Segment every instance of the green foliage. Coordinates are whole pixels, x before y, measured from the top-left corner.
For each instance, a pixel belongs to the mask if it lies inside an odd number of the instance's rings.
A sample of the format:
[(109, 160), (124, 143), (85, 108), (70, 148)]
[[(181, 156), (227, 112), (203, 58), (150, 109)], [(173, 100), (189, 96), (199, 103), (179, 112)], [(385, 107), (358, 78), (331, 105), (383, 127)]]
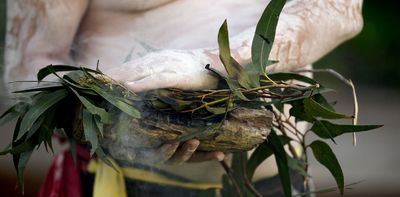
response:
[[(172, 142), (180, 142), (195, 138), (207, 132), (215, 132), (231, 111), (239, 107), (271, 110), (276, 114), (274, 127), (263, 143), (259, 145), (249, 159), (246, 153), (235, 153), (233, 159), (231, 168), (223, 164), (228, 173), (222, 177), (223, 187), (222, 196), (243, 196), (258, 195), (251, 182), (255, 171), (260, 164), (271, 156), (275, 156), (280, 178), (285, 196), (292, 196), (290, 172), (295, 171), (301, 174), (307, 181), (308, 157), (306, 150), (303, 159), (299, 158), (293, 147), (292, 142), (300, 144), (304, 150), (311, 147), (315, 158), (331, 172), (342, 195), (344, 188), (344, 178), (339, 163), (329, 145), (319, 140), (307, 144), (305, 140), (307, 134), (296, 130), (295, 126), (289, 129), (291, 123), (277, 114), (283, 111), (284, 105), (291, 105), (290, 114), (297, 122), (304, 121), (314, 124), (311, 129), (319, 138), (332, 140), (336, 137), (346, 133), (366, 131), (380, 127), (379, 125), (340, 125), (329, 121), (339, 119), (353, 119), (354, 116), (337, 113), (321, 93), (331, 91), (312, 79), (295, 73), (276, 73), (266, 76), (265, 67), (274, 62), (268, 59), (274, 37), (279, 15), (286, 1), (282, 0), (272, 0), (266, 8), (257, 26), (252, 45), (252, 63), (245, 68), (231, 57), (227, 21), (223, 23), (218, 34), (220, 57), (228, 75), (227, 77), (206, 66), (219, 80), (219, 88), (214, 90), (186, 91), (175, 89), (161, 89), (148, 92), (144, 95), (138, 95), (106, 76), (98, 69), (94, 70), (83, 67), (77, 67), (65, 65), (49, 65), (40, 70), (36, 76), (39, 82), (49, 75), (55, 75), (61, 80), (60, 84), (49, 86), (40, 85), (35, 88), (17, 91), (16, 93), (27, 95), (31, 101), (22, 100), (0, 116), (0, 125), (18, 118), (11, 145), (4, 150), (0, 154), (12, 154), (19, 183), (23, 184), (23, 175), (25, 167), (34, 149), (43, 144), (52, 149), (51, 139), (55, 128), (62, 128), (72, 124), (71, 120), (63, 120), (54, 117), (62, 113), (66, 104), (74, 104), (76, 108), (81, 110), (84, 139), (75, 139), (73, 129), (65, 129), (67, 138), (71, 145), (71, 152), (76, 161), (76, 143), (88, 143), (91, 147), (90, 152), (109, 165), (114, 166), (98, 142), (103, 136), (105, 126), (115, 124), (117, 114), (127, 120), (142, 118), (139, 108), (143, 105), (159, 112), (170, 114), (181, 114), (189, 116), (194, 120), (198, 119), (208, 121), (210, 124), (190, 134), (177, 138)], [(127, 122), (118, 123), (117, 134), (129, 127)], [(290, 149), (292, 157), (285, 151), (285, 146)], [(295, 137), (289, 137), (288, 132), (294, 132)], [(59, 72), (68, 72), (60, 77)]]
[(335, 155), (329, 146), (329, 145), (322, 141), (316, 140), (310, 144), (310, 146), (317, 161), (326, 167), (331, 173), (334, 177), (336, 181), (341, 194), (343, 195), (344, 185), (344, 177), (339, 163)]
[(252, 63), (250, 70), (254, 71), (257, 73), (265, 74), (265, 67), (275, 62), (268, 60), (269, 56), (275, 36), (276, 26), (278, 22), (279, 16), (287, 0), (275, 0), (270, 2), (264, 11), (256, 27), (255, 35), (253, 39), (252, 46)]

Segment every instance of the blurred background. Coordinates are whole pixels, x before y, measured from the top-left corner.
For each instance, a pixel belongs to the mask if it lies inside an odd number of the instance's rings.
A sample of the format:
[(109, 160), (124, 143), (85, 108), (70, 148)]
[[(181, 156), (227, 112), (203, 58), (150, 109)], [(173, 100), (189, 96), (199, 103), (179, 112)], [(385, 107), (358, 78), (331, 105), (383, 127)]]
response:
[[(400, 81), (400, 67), (398, 62), (400, 41), (400, 29), (398, 7), (395, 1), (381, 1), (365, 0), (363, 9), (364, 22), (364, 29), (360, 35), (342, 45), (315, 64), (315, 68), (332, 68), (347, 77), (352, 79), (357, 88), (360, 108), (360, 124), (384, 124), (382, 128), (364, 133), (358, 135), (358, 144), (354, 148), (351, 135), (342, 136), (337, 140), (338, 144), (332, 146), (343, 168), (346, 184), (362, 181), (345, 192), (345, 196), (400, 196), (400, 170), (398, 166), (400, 162), (400, 152), (398, 148), (400, 137), (399, 127), (400, 119)], [(25, 180), (25, 197), (35, 196), (43, 180), (50, 165), (53, 154), (41, 150), (33, 155), (26, 169)], [(329, 94), (330, 100), (338, 100), (337, 108), (339, 112), (352, 113), (352, 104), (351, 89), (335, 78), (328, 74), (316, 74), (315, 76), (319, 81), (332, 87), (338, 91)], [(16, 177), (11, 156), (0, 156), (0, 193), (7, 196), (23, 196), (15, 190)], [(318, 188), (334, 187), (335, 183), (328, 171), (314, 161), (311, 161), (311, 173)], [(6, 1), (2, 0), (0, 4), (0, 72), (3, 67), (3, 57), (6, 11), (5, 7)], [(0, 148), (5, 147), (11, 139), (12, 133), (12, 125), (6, 125), (0, 128)], [(4, 98), (4, 94), (0, 93), (0, 114), (8, 107)], [(323, 196), (340, 196), (337, 192), (320, 195)], [(0, 92), (4, 88), (4, 84), (0, 84)]]

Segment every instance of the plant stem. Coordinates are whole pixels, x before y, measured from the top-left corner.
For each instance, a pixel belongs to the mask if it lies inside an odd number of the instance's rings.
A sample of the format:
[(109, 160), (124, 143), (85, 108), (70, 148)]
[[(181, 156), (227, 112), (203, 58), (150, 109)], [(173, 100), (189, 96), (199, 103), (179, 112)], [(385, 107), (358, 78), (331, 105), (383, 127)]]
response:
[(231, 169), (225, 161), (226, 160), (221, 160), (223, 161), (220, 161), (221, 166), (223, 167), (232, 183), (235, 188), (237, 193), (239, 197), (243, 197), (243, 196), (242, 192), (241, 192), (237, 182), (233, 175), (232, 169)]
[(244, 157), (243, 155), (248, 153), (245, 152), (243, 153), (241, 153), (241, 164), (245, 186), (257, 197), (262, 197), (262, 196), (252, 184), (247, 175), (247, 170), (246, 161), (247, 161)]

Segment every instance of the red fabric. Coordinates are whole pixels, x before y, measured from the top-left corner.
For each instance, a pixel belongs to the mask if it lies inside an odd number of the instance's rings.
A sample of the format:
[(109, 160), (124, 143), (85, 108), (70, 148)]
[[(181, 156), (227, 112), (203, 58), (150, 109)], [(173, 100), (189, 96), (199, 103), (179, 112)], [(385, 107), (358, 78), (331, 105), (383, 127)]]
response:
[(57, 155), (54, 159), (48, 173), (44, 183), (41, 187), (39, 192), (38, 197), (82, 197), (82, 190), (81, 185), (80, 171), (82, 170), (86, 171), (87, 164), (90, 157), (89, 151), (83, 147), (78, 145), (77, 148), (77, 160), (76, 165), (73, 159), (70, 151), (65, 151)]

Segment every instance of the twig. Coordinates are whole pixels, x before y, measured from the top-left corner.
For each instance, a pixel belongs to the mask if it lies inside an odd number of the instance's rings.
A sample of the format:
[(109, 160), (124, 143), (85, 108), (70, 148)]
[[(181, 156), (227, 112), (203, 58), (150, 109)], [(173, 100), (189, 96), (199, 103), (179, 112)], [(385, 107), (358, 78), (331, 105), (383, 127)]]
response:
[(238, 184), (236, 180), (233, 175), (233, 173), (231, 169), (225, 161), (226, 160), (222, 160), (221, 162), (220, 160), (220, 163), (226, 172), (229, 178), (234, 186), (239, 197), (243, 197), (243, 195), (239, 188)]
[[(298, 73), (303, 72), (323, 72), (332, 74), (334, 76), (352, 88), (353, 97), (354, 101), (353, 125), (357, 125), (358, 121), (358, 102), (354, 84), (353, 84), (352, 80), (348, 79), (347, 80), (344, 76), (332, 69), (314, 69), (308, 70), (310, 69), (306, 69), (304, 70), (300, 70), (294, 71)], [(353, 133), (353, 145), (356, 146), (357, 141), (356, 137), (356, 133)]]
[(251, 183), (251, 182), (248, 177), (247, 174), (246, 160), (243, 156), (243, 154), (247, 154), (246, 151), (245, 153), (241, 153), (241, 165), (243, 174), (244, 182), (245, 180), (245, 185), (254, 195), (258, 197), (262, 197), (262, 194), (259, 193), (255, 187), (254, 189), (254, 187)]

